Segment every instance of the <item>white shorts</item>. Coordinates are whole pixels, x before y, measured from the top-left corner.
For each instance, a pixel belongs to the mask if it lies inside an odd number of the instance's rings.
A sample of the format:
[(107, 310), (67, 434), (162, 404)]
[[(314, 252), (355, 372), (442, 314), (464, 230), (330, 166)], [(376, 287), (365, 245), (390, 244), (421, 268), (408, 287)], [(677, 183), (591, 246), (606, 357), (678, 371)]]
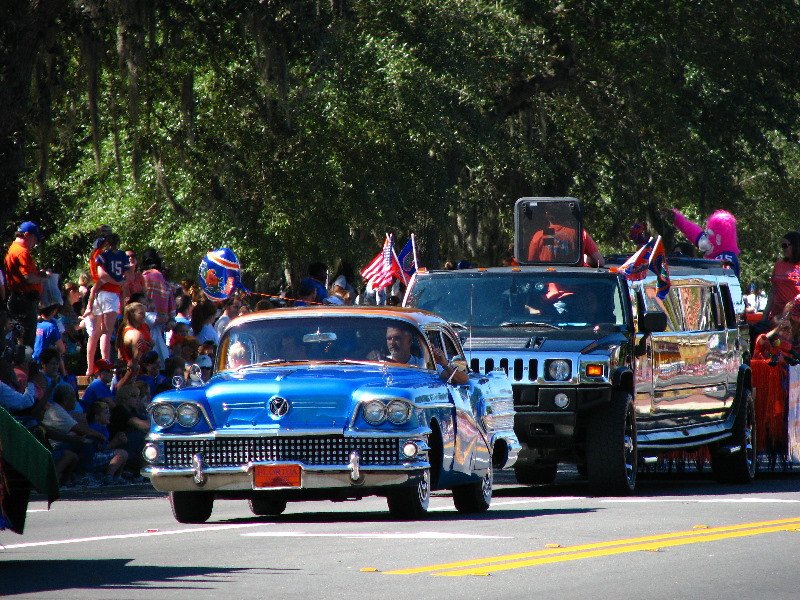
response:
[(120, 306), (120, 297), (117, 293), (105, 291), (99, 291), (92, 307), (92, 314), (98, 316), (109, 313), (118, 313)]

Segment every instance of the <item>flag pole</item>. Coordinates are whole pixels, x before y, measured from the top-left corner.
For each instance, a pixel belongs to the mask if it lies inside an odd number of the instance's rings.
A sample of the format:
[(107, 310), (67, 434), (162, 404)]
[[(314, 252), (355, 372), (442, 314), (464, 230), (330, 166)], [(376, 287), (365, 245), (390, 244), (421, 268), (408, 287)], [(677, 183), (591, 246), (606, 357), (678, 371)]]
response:
[(411, 232), (412, 252), (412, 253), (414, 261), (414, 265), (415, 271), (419, 269), (419, 264), (415, 239), (415, 234)]

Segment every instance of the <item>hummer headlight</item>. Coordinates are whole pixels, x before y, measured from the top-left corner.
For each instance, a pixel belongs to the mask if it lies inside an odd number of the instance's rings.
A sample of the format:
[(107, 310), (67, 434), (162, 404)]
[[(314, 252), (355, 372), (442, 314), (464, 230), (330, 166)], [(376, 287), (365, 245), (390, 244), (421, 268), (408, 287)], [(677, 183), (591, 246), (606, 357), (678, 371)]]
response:
[(561, 359), (548, 361), (547, 368), (548, 379), (556, 381), (566, 381), (570, 379), (571, 375), (571, 366), (569, 361)]

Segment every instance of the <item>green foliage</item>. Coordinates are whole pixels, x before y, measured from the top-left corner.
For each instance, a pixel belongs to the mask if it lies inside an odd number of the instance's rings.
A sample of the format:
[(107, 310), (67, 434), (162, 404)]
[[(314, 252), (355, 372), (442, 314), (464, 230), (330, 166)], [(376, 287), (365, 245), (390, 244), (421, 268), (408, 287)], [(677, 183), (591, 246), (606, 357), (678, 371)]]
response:
[(461, 258), (497, 265), (510, 240), (513, 202), (522, 195), (570, 195), (583, 199), (588, 227), (604, 252), (632, 250), (626, 234), (632, 222), (644, 221), (671, 244), (677, 238), (660, 211), (675, 206), (699, 222), (719, 207), (738, 216), (743, 281), (767, 281), (780, 235), (800, 224), (797, 163), (800, 15), (794, 2), (553, 1), (357, 0), (320, 3), (298, 0), (256, 1), (103, 3), (94, 1), (68, 6), (52, 31), (52, 43), (40, 49), (28, 120), (28, 165), (15, 215), (36, 218), (48, 232), (41, 259), (66, 274), (83, 269), (94, 227), (109, 222), (122, 236), (123, 246), (159, 248), (173, 268), (173, 277), (193, 276), (204, 252), (224, 245), (233, 249), (249, 274), (278, 282), (286, 268), (298, 276), (309, 261), (345, 259), (360, 267), (379, 250), (384, 231), (394, 232), (399, 243), (415, 230), (426, 264)]

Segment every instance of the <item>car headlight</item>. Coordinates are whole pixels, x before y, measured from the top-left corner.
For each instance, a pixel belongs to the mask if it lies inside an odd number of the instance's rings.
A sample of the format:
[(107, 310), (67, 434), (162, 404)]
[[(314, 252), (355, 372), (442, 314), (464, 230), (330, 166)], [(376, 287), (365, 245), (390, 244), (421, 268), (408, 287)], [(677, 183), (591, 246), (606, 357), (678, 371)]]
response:
[(569, 361), (560, 359), (558, 359), (549, 361), (547, 368), (548, 379), (556, 381), (566, 381), (570, 379), (571, 373), (571, 366)]
[(398, 400), (392, 400), (387, 406), (387, 417), (390, 422), (395, 425), (399, 425), (408, 421), (411, 415), (411, 407), (408, 403)]
[(174, 424), (176, 419), (176, 413), (175, 409), (171, 404), (159, 403), (152, 408), (152, 418), (154, 423), (159, 427), (166, 428)]
[(377, 400), (372, 400), (363, 405), (362, 412), (365, 420), (372, 425), (379, 425), (385, 421), (387, 417), (387, 407), (381, 402)]
[(178, 424), (186, 428), (190, 428), (196, 425), (200, 419), (200, 413), (198, 408), (196, 405), (188, 403), (183, 403), (178, 407), (176, 421), (177, 419)]

